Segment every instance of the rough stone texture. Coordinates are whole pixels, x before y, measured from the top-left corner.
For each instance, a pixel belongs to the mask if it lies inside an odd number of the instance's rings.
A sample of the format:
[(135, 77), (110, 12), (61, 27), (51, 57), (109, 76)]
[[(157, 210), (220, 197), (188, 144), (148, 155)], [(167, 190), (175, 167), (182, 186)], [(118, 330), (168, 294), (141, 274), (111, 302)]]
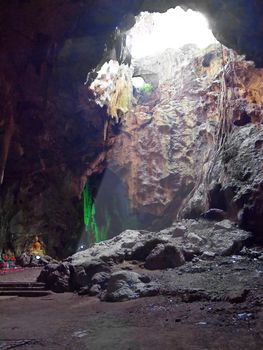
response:
[(258, 238), (262, 240), (263, 210), (263, 194), (262, 190), (263, 186), (262, 176), (263, 164), (263, 155), (262, 148), (263, 132), (261, 128), (254, 125), (247, 125), (243, 127), (235, 129), (232, 134), (231, 138), (226, 146), (226, 150), (222, 155), (220, 160), (216, 165), (214, 172), (214, 180), (211, 186), (211, 192), (218, 188), (218, 184), (220, 184), (220, 195), (223, 196), (227, 211), (232, 214), (232, 217), (236, 217), (241, 227), (256, 233)]
[(82, 264), (75, 264), (74, 267), (74, 271), (72, 277), (72, 282), (71, 282), (75, 289), (77, 289), (81, 287), (90, 286), (94, 284), (100, 284), (99, 281), (93, 281), (93, 277), (95, 274), (95, 278), (98, 273), (108, 273), (110, 272), (110, 268), (108, 264), (99, 259), (94, 258), (94, 259), (85, 260)]
[(150, 283), (146, 284), (142, 281), (139, 274), (131, 271), (120, 271), (112, 274), (110, 279), (106, 290), (104, 294), (102, 294), (101, 299), (105, 301), (112, 301), (110, 302), (123, 301), (133, 299), (135, 299), (141, 296), (152, 296), (158, 294), (158, 285)]
[(47, 264), (41, 272), (37, 280), (39, 282), (45, 283), (47, 287), (51, 289), (53, 291), (58, 293), (63, 292), (67, 292), (71, 291), (71, 286), (70, 282), (71, 274), (71, 268), (70, 264), (66, 263), (63, 263), (59, 264)]
[[(262, 83), (263, 69), (255, 69), (253, 65), (231, 51), (224, 49), (224, 69), (222, 65), (222, 52), (219, 45), (214, 45), (205, 50), (199, 50), (192, 45), (188, 45), (179, 50), (169, 50), (157, 57), (150, 57), (133, 62), (136, 71), (143, 76), (145, 71), (151, 69), (157, 76), (159, 86), (148, 96), (138, 96), (134, 105), (123, 126), (123, 133), (119, 136), (111, 153), (109, 168), (118, 175), (127, 187), (131, 208), (138, 213), (151, 215), (155, 220), (152, 225), (153, 229), (168, 226), (177, 216), (198, 217), (205, 211), (204, 217), (214, 219), (230, 218), (240, 222), (243, 227), (259, 234), (261, 229), (262, 211), (261, 177), (263, 163), (261, 126), (263, 102), (262, 97), (263, 87)], [(229, 135), (220, 153), (216, 149), (217, 135), (224, 108), (230, 124)], [(218, 104), (224, 96), (224, 107), (218, 108)], [(222, 94), (226, 80), (227, 98)], [(225, 71), (225, 81), (221, 76)], [(208, 55), (209, 62), (204, 63)]]
[(160, 244), (156, 246), (146, 258), (145, 263), (145, 267), (148, 269), (152, 270), (161, 269), (172, 268), (180, 266), (184, 264), (185, 263), (185, 259), (183, 254), (179, 249), (172, 245), (166, 244), (167, 245)]
[[(1, 222), (12, 222), (11, 227), (3, 225), (0, 241), (10, 240), (16, 250), (21, 250), (25, 238), (29, 235), (41, 230), (43, 238), (48, 245), (48, 254), (62, 256), (74, 251), (78, 236), (80, 218), (79, 201), (84, 181), (91, 173), (100, 171), (104, 168), (105, 152), (113, 141), (109, 134), (106, 144), (104, 140), (105, 112), (96, 106), (83, 83), (94, 75), (92, 69), (98, 65), (103, 57), (116, 58), (123, 62), (128, 59), (123, 49), (124, 34), (114, 32), (117, 25), (122, 29), (129, 29), (134, 22), (134, 16), (143, 10), (156, 11), (163, 11), (180, 4), (204, 12), (209, 18), (212, 29), (216, 37), (224, 44), (246, 54), (249, 59), (254, 59), (259, 66), (263, 64), (262, 25), (262, 4), (255, 0), (247, 1), (212, 0), (128, 1), (96, 1), (66, 1), (40, 0), (38, 1), (2, 1), (0, 6), (1, 20), (1, 62), (0, 73), (1, 79), (0, 104), (2, 110), (0, 124), (1, 145), (0, 170), (5, 179), (1, 190)], [(177, 195), (184, 197), (192, 187), (192, 173), (185, 178), (183, 192)], [(168, 195), (169, 189), (164, 197), (161, 193), (162, 208), (157, 209), (159, 213), (175, 193)], [(148, 144), (153, 135), (147, 132)], [(166, 125), (160, 125), (160, 129), (165, 133)], [(244, 216), (249, 215), (249, 209), (245, 209)], [(103, 52), (107, 42), (107, 53)], [(173, 182), (178, 182), (176, 175)]]
[[(159, 291), (158, 280), (151, 280), (148, 275), (141, 276), (133, 271), (128, 271), (135, 269), (137, 273), (139, 267), (143, 267), (147, 270), (165, 270), (171, 268), (178, 269), (189, 262), (197, 263), (200, 255), (202, 260), (212, 260), (217, 257), (225, 257), (240, 253), (250, 236), (248, 232), (238, 229), (235, 225), (228, 222), (221, 222), (221, 227), (216, 223), (208, 221), (185, 220), (181, 222), (177, 222), (171, 227), (159, 232), (134, 231), (127, 230), (112, 239), (99, 243), (84, 251), (79, 252), (68, 258), (66, 262), (58, 264), (49, 264), (45, 266), (40, 275), (38, 280), (45, 283), (51, 289), (57, 292), (76, 290), (82, 295), (99, 295), (103, 301), (118, 301), (132, 299), (141, 296), (155, 295)], [(173, 236), (177, 227), (184, 227), (184, 234)], [(199, 267), (195, 265), (195, 272), (200, 271)]]
[[(238, 252), (242, 249), (244, 244), (251, 234), (238, 228), (232, 223), (231, 229), (225, 228), (223, 224), (220, 228), (216, 222), (211, 222), (203, 220), (198, 221), (194, 220), (185, 220), (180, 223), (176, 223), (169, 229), (158, 232), (152, 232), (131, 230), (127, 230), (112, 239), (96, 244), (92, 247), (84, 251), (75, 254), (67, 259), (70, 263), (77, 267), (86, 271), (91, 271), (90, 276), (96, 272), (95, 267), (104, 272), (107, 265), (112, 266), (116, 263), (120, 263), (124, 260), (134, 260), (143, 261), (156, 249), (163, 248), (172, 246), (180, 248), (184, 248), (184, 250), (197, 250), (201, 254), (206, 251), (213, 252), (217, 254), (230, 255)], [(179, 226), (183, 226), (185, 232), (181, 237), (174, 236), (174, 230)], [(234, 249), (233, 253), (230, 249)], [(236, 242), (238, 243), (236, 248)], [(181, 256), (181, 253), (177, 253)]]
[(55, 264), (59, 262), (55, 260), (48, 256), (39, 256), (38, 259), (35, 255), (31, 255), (31, 256), (25, 253), (24, 253), (19, 257), (17, 259), (17, 264), (18, 264), (23, 267), (37, 267), (44, 266), (48, 264)]

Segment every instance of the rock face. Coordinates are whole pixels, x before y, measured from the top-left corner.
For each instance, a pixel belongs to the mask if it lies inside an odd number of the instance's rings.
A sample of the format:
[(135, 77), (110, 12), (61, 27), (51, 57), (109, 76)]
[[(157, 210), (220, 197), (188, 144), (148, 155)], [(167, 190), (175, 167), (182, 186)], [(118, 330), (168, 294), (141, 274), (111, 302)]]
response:
[[(138, 75), (144, 76), (145, 71), (153, 70), (159, 81), (159, 85), (150, 95), (137, 95), (137, 99), (123, 126), (123, 132), (117, 139), (109, 161), (109, 168), (118, 175), (126, 185), (131, 206), (136, 212), (148, 214), (157, 219), (153, 224), (152, 228), (168, 226), (177, 216), (197, 217), (210, 208), (223, 212), (222, 216), (234, 219), (247, 229), (260, 235), (263, 203), (261, 190), (263, 158), (261, 142), (263, 136), (261, 127), (262, 117), (262, 96), (263, 86), (262, 82), (263, 70), (254, 68), (253, 64), (248, 62), (227, 49), (222, 52), (220, 46), (215, 45), (202, 52), (193, 46), (188, 45), (180, 50), (169, 50), (158, 57), (150, 57), (133, 62)], [(229, 124), (228, 131), (220, 131), (223, 115), (227, 118)], [(224, 66), (221, 60), (224, 54)]]

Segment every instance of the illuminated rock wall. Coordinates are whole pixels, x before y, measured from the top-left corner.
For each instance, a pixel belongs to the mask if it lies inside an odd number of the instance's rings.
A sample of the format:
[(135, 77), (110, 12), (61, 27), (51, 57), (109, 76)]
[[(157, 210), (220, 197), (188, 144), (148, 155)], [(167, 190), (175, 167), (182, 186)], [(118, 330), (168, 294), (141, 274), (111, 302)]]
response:
[[(183, 48), (180, 52), (174, 51), (152, 58), (143, 59), (135, 62), (137, 73), (152, 69), (160, 61), (159, 71), (164, 73), (161, 77), (171, 75), (165, 82), (161, 79), (159, 86), (148, 96), (137, 95), (137, 100), (129, 114), (123, 127), (123, 132), (118, 138), (112, 151), (112, 157), (108, 162), (111, 169), (120, 175), (127, 187), (131, 206), (135, 211), (148, 213), (154, 215), (156, 219), (152, 227), (164, 226), (176, 218), (178, 214), (197, 217), (212, 206), (216, 206), (211, 200), (209, 193), (219, 186), (226, 204), (224, 208), (228, 216), (235, 220), (242, 214), (243, 207), (248, 205), (248, 200), (243, 198), (245, 191), (250, 200), (251, 208), (257, 205), (258, 211), (253, 220), (258, 222), (258, 229), (261, 221), (262, 195), (259, 200), (258, 191), (261, 182), (260, 177), (263, 162), (262, 151), (260, 147), (262, 112), (262, 80), (263, 70), (255, 69), (252, 63), (248, 63), (234, 53), (224, 49), (224, 65), (220, 44), (203, 51), (195, 50), (190, 46)], [(225, 69), (227, 82), (226, 99), (224, 106), (230, 119), (231, 129), (228, 141), (221, 153), (215, 156), (216, 133), (220, 126), (221, 110), (219, 104), (222, 94), (222, 74)], [(183, 56), (183, 60), (177, 58)]]
[[(36, 233), (40, 233), (40, 237), (47, 245), (49, 254), (61, 256), (65, 256), (72, 253), (76, 247), (82, 223), (82, 206), (81, 195), (87, 176), (105, 170), (107, 152), (114, 142), (115, 134), (110, 128), (105, 141), (105, 122), (108, 118), (105, 111), (96, 104), (84, 85), (88, 74), (90, 79), (94, 76), (93, 68), (109, 59), (117, 59), (121, 63), (128, 63), (129, 57), (123, 48), (124, 34), (115, 30), (117, 25), (123, 30), (129, 29), (134, 23), (134, 16), (143, 11), (164, 11), (171, 7), (181, 4), (200, 10), (209, 17), (214, 34), (223, 44), (234, 48), (247, 55), (259, 65), (263, 66), (262, 15), (262, 4), (258, 1), (200, 0), (148, 1), (103, 1), (42, 0), (36, 1), (25, 0), (23, 1), (1, 1), (0, 6), (1, 27), (0, 94), (1, 117), (0, 121), (1, 162), (0, 166), (2, 181), (0, 198), (1, 228), (0, 241), (2, 245), (9, 242), (17, 249), (21, 249), (26, 238)], [(161, 195), (163, 206), (158, 205), (158, 213), (162, 211), (168, 195)], [(159, 144), (157, 132), (149, 135)], [(158, 132), (164, 133), (166, 126), (159, 126)], [(185, 187), (191, 187), (193, 174)], [(256, 72), (250, 82), (255, 78), (261, 84)], [(144, 122), (146, 113), (142, 113)], [(147, 122), (152, 118), (148, 115)], [(170, 98), (163, 96), (163, 100)], [(135, 162), (134, 167), (139, 169)]]

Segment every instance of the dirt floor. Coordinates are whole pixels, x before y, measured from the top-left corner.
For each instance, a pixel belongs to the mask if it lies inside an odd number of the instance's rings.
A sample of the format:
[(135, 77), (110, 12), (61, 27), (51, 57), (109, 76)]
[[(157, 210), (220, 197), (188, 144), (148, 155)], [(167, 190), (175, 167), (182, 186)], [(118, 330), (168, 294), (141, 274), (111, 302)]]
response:
[[(210, 300), (204, 300), (207, 296), (201, 293), (198, 297), (182, 299), (178, 294), (145, 298), (119, 303), (100, 302), (96, 297), (79, 296), (71, 293), (57, 294), (37, 298), (9, 297), (0, 297), (0, 306), (1, 323), (0, 332), (0, 349), (11, 349), (15, 348), (39, 350), (43, 349), (54, 350), (62, 349), (69, 350), (171, 350), (229, 350), (259, 350), (263, 349), (263, 320), (262, 295), (258, 283), (262, 281), (262, 275), (257, 270), (258, 266), (254, 266), (252, 261), (242, 281), (250, 283), (250, 297), (242, 298), (237, 302), (223, 301), (213, 296)], [(192, 280), (194, 287), (206, 280), (208, 286), (204, 289), (209, 290), (209, 270), (214, 276), (218, 274), (212, 269), (208, 269), (206, 273), (202, 268), (193, 272), (189, 266), (184, 273), (177, 271), (174, 275), (172, 270), (163, 272), (164, 279), (171, 284), (177, 282), (182, 286), (187, 278), (188, 290)], [(26, 269), (25, 271), (4, 276), (0, 276), (0, 281), (25, 281), (34, 280), (39, 273), (38, 269)], [(232, 286), (237, 293), (243, 285), (236, 283), (243, 267), (235, 266), (235, 270), (221, 277), (222, 281), (227, 280), (231, 282), (230, 274), (233, 274)], [(255, 283), (248, 281), (248, 275)], [(214, 283), (212, 288), (217, 289)]]

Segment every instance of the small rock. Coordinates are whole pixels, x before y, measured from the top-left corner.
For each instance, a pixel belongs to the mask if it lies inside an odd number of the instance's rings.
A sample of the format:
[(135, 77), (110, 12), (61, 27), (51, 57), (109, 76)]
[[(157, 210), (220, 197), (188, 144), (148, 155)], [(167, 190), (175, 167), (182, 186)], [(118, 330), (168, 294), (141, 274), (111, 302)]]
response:
[(196, 252), (194, 250), (188, 249), (184, 247), (183, 248), (183, 253), (186, 261), (188, 261), (188, 262), (193, 260), (196, 254)]
[(99, 285), (103, 288), (104, 288), (110, 278), (110, 274), (106, 272), (98, 272), (92, 277), (91, 281), (92, 285)]
[(238, 313), (235, 318), (237, 319), (235, 320), (243, 321), (247, 321), (254, 318), (254, 317), (253, 313), (244, 312), (242, 313)]
[(95, 296), (99, 294), (100, 294), (101, 290), (101, 286), (98, 284), (94, 284), (89, 290), (89, 295), (91, 296)]
[(246, 289), (239, 289), (241, 290), (237, 290), (229, 291), (226, 295), (225, 300), (230, 302), (231, 303), (241, 303), (245, 301), (249, 291)]
[(142, 275), (138, 278), (144, 283), (149, 283), (151, 280), (149, 276), (145, 275)]
[(175, 238), (176, 237), (182, 237), (185, 233), (187, 230), (187, 228), (183, 225), (179, 223), (175, 225), (165, 229), (164, 228), (161, 232), (160, 230), (160, 234), (166, 235), (170, 235)]
[(228, 256), (232, 255), (237, 254), (241, 251), (244, 245), (244, 242), (240, 240), (241, 241), (235, 240), (237, 241), (230, 242), (229, 247), (225, 247), (225, 249), (222, 249), (221, 254), (223, 256)]
[(90, 289), (87, 285), (86, 287), (82, 287), (78, 292), (78, 295), (88, 295), (89, 293), (89, 289)]
[(174, 232), (172, 233), (172, 237), (180, 237), (185, 236), (183, 235), (187, 232), (187, 228), (183, 225), (178, 224), (174, 229)]
[(203, 259), (212, 260), (215, 258), (216, 254), (214, 252), (206, 251), (201, 255), (202, 260)]
[(188, 233), (186, 238), (191, 242), (195, 244), (202, 244), (203, 240), (203, 239), (196, 234), (192, 232)]
[(198, 325), (207, 325), (207, 322), (203, 321), (195, 323)]
[(110, 273), (110, 268), (109, 264), (106, 263), (99, 259), (90, 259), (80, 265), (74, 266), (73, 283), (76, 289), (77, 289), (84, 286), (91, 285), (92, 283), (92, 279), (94, 275), (101, 272)]
[(215, 229), (216, 228), (222, 229), (229, 230), (233, 228), (233, 224), (230, 220), (224, 219), (226, 220), (223, 220), (219, 222), (215, 223), (214, 227), (215, 225)]
[(209, 220), (216, 221), (220, 221), (225, 219), (225, 215), (226, 215), (225, 211), (224, 211), (220, 209), (215, 208), (211, 208), (206, 212), (201, 215), (204, 219)]
[(25, 253), (24, 253), (18, 258), (18, 262), (20, 266), (25, 267), (30, 265), (31, 257)]
[(158, 284), (154, 282), (150, 282), (150, 283), (145, 284), (144, 288), (140, 291), (140, 297), (146, 297), (155, 296), (159, 294), (159, 291), (160, 289)]

